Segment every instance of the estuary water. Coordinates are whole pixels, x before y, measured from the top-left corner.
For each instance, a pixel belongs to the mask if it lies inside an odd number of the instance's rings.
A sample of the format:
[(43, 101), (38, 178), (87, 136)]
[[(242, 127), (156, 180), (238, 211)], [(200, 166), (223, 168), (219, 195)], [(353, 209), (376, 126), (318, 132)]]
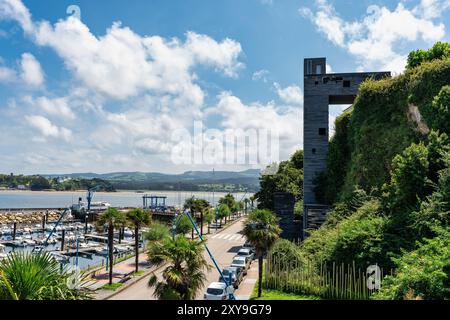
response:
[[(0, 209), (16, 209), (21, 208), (25, 209), (53, 208), (65, 208), (77, 202), (80, 197), (86, 202), (86, 192), (81, 191), (69, 192), (35, 191), (13, 191), (8, 190), (4, 191), (0, 191)], [(182, 206), (185, 200), (193, 196), (207, 200), (212, 204), (216, 204), (220, 198), (227, 194), (223, 192), (199, 192), (179, 191), (150, 191), (142, 193), (131, 191), (121, 191), (112, 193), (100, 192), (95, 192), (92, 202), (103, 201), (110, 203), (112, 206), (123, 207), (135, 207), (142, 206), (142, 196), (146, 194), (148, 195), (167, 196), (166, 203), (169, 206)], [(244, 198), (249, 197), (253, 194), (237, 193), (232, 193), (238, 201)]]

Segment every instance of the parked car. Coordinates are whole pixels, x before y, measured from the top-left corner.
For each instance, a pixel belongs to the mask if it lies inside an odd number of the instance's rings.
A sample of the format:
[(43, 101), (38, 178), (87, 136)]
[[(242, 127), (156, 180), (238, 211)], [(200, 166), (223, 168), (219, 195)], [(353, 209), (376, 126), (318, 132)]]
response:
[(243, 248), (247, 248), (251, 250), (250, 251), (254, 254), (255, 254), (255, 249), (253, 245), (252, 245), (248, 242), (246, 242), (243, 246)]
[(251, 264), (251, 262), (254, 258), (254, 253), (252, 253), (250, 248), (243, 248), (238, 251), (237, 256), (243, 256), (249, 259)]
[(225, 279), (219, 276), (219, 282), (225, 282), (225, 283), (233, 285), (233, 286), (236, 290), (243, 279), (243, 273), (241, 269), (236, 267), (227, 267), (222, 270), (222, 273)]
[(204, 295), (204, 299), (207, 300), (229, 300), (229, 294), (234, 292), (233, 288), (232, 286), (228, 286), (223, 282), (212, 282), (208, 287), (205, 294)]
[(247, 271), (250, 265), (250, 262), (248, 258), (240, 256), (235, 256), (231, 265), (231, 267), (236, 267), (241, 269), (243, 273), (243, 275), (247, 275)]

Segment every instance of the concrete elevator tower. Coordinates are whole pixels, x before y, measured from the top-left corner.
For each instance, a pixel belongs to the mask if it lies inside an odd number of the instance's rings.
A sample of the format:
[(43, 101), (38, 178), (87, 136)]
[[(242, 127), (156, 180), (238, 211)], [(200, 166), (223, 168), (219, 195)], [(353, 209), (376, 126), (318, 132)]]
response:
[(303, 227), (303, 237), (307, 236), (307, 229), (317, 228), (324, 221), (329, 210), (328, 205), (319, 203), (316, 199), (314, 191), (314, 178), (325, 169), (330, 135), (329, 134), (329, 105), (348, 104), (353, 104), (355, 98), (361, 83), (368, 78), (380, 79), (386, 77), (390, 77), (390, 72), (344, 73), (328, 74), (326, 68), (326, 58), (306, 58), (304, 62), (304, 131), (303, 139), (304, 143), (303, 147), (304, 151), (304, 204)]

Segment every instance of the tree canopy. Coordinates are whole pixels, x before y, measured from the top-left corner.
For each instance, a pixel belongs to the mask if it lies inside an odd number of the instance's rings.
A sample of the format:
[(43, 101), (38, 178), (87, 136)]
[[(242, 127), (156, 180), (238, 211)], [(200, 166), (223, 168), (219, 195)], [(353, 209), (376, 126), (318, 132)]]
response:
[(297, 202), (303, 198), (303, 150), (297, 150), (288, 161), (283, 161), (279, 164), (278, 169), (274, 174), (263, 174), (260, 178), (260, 190), (255, 195), (258, 201), (258, 208), (265, 208), (270, 210), (274, 210), (274, 192), (285, 192), (293, 194)]

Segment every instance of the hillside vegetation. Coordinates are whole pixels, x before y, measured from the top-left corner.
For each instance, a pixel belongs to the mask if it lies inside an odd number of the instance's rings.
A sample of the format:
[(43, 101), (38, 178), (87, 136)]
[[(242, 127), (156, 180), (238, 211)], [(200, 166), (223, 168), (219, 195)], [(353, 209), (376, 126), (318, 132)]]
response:
[(12, 175), (14, 174), (6, 175), (0, 174), (0, 187), (11, 189), (26, 189), (34, 191), (50, 190), (63, 191), (67, 191), (86, 190), (95, 186), (98, 187), (98, 191), (114, 192), (116, 190), (110, 182), (98, 178), (88, 179), (67, 179), (61, 180), (57, 178), (48, 178), (38, 175), (29, 176), (19, 175)]
[(362, 84), (352, 110), (336, 120), (336, 133), (331, 142), (327, 171), (317, 179), (317, 195), (334, 207), (326, 223), (302, 244), (301, 250), (313, 260), (340, 263), (353, 263), (363, 269), (372, 264), (377, 264), (387, 270), (395, 270), (394, 274), (385, 278), (382, 288), (374, 297), (385, 299), (417, 298), (424, 299), (450, 299), (450, 235), (449, 231), (450, 193), (450, 100), (450, 45), (438, 43), (430, 51), (411, 52), (406, 72), (398, 77), (377, 81), (369, 80)]
[[(381, 289), (371, 296), (377, 299), (450, 299), (450, 55), (450, 46), (446, 43), (438, 43), (432, 49), (415, 51), (410, 54), (406, 71), (398, 76), (377, 81), (369, 80), (362, 84), (352, 109), (336, 119), (336, 135), (331, 139), (326, 171), (316, 179), (316, 194), (320, 200), (331, 205), (332, 209), (325, 223), (297, 247), (298, 255), (318, 268), (349, 265), (364, 271), (369, 265), (379, 265), (387, 275), (383, 280)], [(300, 282), (295, 287), (298, 293), (309, 293)], [(320, 273), (307, 269), (308, 277), (320, 277)]]

